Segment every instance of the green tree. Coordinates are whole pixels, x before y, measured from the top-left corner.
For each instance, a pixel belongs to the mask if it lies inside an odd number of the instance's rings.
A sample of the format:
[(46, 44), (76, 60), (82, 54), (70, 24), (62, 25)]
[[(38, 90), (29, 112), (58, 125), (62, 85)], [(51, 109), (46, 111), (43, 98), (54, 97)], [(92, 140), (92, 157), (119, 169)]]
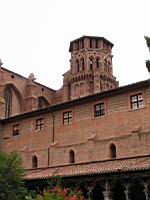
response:
[(24, 176), (24, 171), (22, 167), (21, 166), (22, 161), (21, 158), (18, 153), (14, 152), (9, 154), (5, 154), (0, 152), (0, 200), (21, 200), (26, 198), (24, 198), (25, 196), (26, 190), (24, 186), (23, 178)]
[[(150, 52), (150, 37), (146, 36), (144, 36), (144, 37), (146, 41), (147, 46)], [(146, 60), (146, 66), (149, 73), (150, 73), (150, 60)]]

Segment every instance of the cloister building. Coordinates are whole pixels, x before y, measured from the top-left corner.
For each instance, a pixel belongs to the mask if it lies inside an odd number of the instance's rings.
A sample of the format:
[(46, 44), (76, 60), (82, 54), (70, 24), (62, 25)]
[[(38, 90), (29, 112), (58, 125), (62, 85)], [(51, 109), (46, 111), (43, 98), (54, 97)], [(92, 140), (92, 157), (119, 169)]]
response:
[(150, 199), (150, 119), (150, 80), (146, 80), (124, 86), (119, 87), (119, 83), (113, 74), (112, 55), (112, 50), (113, 44), (103, 37), (84, 36), (70, 42), (69, 50), (71, 54), (70, 68), (67, 72), (63, 74), (63, 86), (58, 90), (54, 90), (35, 81), (33, 72), (26, 78), (3, 67), (0, 61), (0, 151), (8, 152), (15, 151), (19, 151), (23, 160), (23, 166), (26, 170), (26, 180), (33, 183), (37, 181), (45, 180), (55, 175), (60, 175), (67, 184), (71, 184), (78, 185), (83, 191), (85, 197), (94, 200), (146, 200)]

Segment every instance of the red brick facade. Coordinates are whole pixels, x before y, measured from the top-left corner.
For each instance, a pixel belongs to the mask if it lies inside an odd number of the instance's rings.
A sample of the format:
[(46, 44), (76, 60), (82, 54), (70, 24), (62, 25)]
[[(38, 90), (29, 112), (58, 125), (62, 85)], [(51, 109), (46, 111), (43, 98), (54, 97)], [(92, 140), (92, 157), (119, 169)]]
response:
[[(118, 83), (112, 72), (112, 59), (111, 48), (114, 45), (104, 38), (83, 36), (83, 37), (71, 42), (70, 44), (71, 60), (71, 66), (69, 71), (64, 74), (64, 83), (62, 89), (56, 91), (40, 84), (36, 82), (33, 73), (27, 79), (19, 75), (4, 68), (0, 67), (0, 93), (1, 97), (0, 106), (0, 150), (7, 152), (15, 150), (20, 151), (23, 161), (24, 167), (28, 169), (35, 167), (47, 167), (70, 164), (71, 163), (82, 163), (112, 159), (117, 158), (124, 158), (137, 156), (148, 155), (150, 150), (150, 136), (149, 132), (150, 128), (149, 118), (150, 114), (150, 91), (149, 82), (145, 81), (129, 85), (122, 87), (118, 87)], [(10, 112), (10, 116), (6, 116), (6, 108)], [(8, 109), (5, 105), (8, 104)]]

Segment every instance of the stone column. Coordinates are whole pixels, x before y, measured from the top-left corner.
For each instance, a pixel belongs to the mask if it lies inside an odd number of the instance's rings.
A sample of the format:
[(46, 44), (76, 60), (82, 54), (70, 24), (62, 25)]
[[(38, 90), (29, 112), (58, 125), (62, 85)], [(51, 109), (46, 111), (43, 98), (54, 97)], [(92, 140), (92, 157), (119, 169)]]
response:
[(126, 200), (130, 200), (130, 185), (129, 181), (126, 183), (124, 183), (125, 190), (124, 191), (126, 198)]
[(148, 193), (148, 190), (145, 190), (144, 188), (144, 195), (145, 193), (146, 200), (149, 200), (148, 195), (149, 197)]
[(129, 193), (129, 189), (127, 189), (124, 191), (126, 198), (126, 200), (130, 200)]
[(111, 195), (111, 190), (110, 183), (107, 181), (106, 180), (105, 187), (105, 191), (103, 191), (104, 200), (112, 200)]
[(146, 199), (147, 200), (149, 200), (149, 195), (148, 182), (144, 183), (144, 190), (143, 191), (145, 195)]
[(92, 194), (93, 186), (89, 186), (88, 189), (88, 194), (87, 192), (88, 196), (88, 200), (92, 200)]

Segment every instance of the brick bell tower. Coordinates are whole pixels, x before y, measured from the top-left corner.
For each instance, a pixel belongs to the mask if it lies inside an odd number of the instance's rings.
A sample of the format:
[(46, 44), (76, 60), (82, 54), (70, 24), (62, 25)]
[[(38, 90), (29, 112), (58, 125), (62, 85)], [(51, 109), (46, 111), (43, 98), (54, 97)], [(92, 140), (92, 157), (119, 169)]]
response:
[(64, 101), (70, 100), (97, 93), (105, 91), (114, 88), (118, 87), (119, 83), (113, 75), (112, 60), (112, 50), (113, 44), (103, 37), (85, 36), (82, 37), (70, 42), (70, 46), (69, 51), (71, 52), (70, 69), (70, 70), (66, 72), (63, 76), (64, 76), (63, 83), (63, 93)]

